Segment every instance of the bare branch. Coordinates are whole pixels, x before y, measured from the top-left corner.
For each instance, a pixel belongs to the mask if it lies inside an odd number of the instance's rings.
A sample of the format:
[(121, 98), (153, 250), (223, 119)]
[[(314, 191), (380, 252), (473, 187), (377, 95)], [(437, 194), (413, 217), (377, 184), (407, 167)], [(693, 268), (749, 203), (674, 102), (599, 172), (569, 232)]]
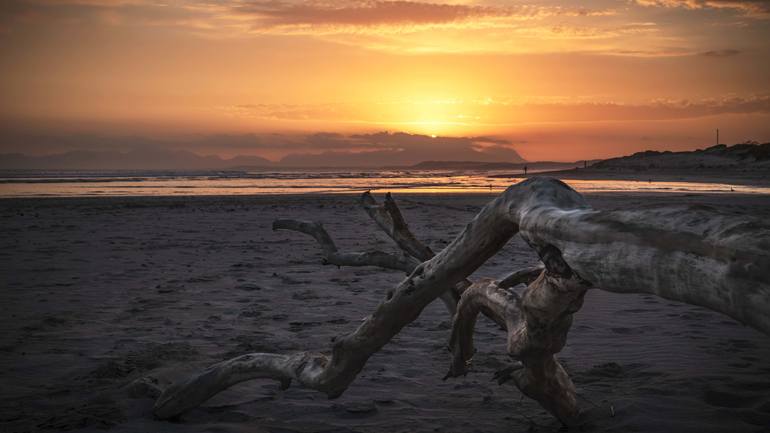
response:
[(264, 353), (255, 353), (243, 355), (214, 365), (185, 381), (173, 385), (164, 391), (155, 403), (153, 410), (156, 417), (163, 419), (171, 418), (196, 407), (218, 393), (240, 382), (261, 378), (279, 380), (283, 389), (288, 388), (293, 378), (301, 383), (306, 384), (302, 375), (307, 374), (323, 367), (327, 362), (327, 358), (319, 353), (315, 355), (303, 352), (292, 355), (284, 355)]
[[(391, 194), (387, 192), (384, 204), (379, 205), (369, 191), (362, 193), (361, 200), (362, 206), (367, 213), (388, 236), (407, 254), (421, 261), (429, 260), (436, 255), (431, 249), (418, 240), (409, 228), (401, 212)], [(455, 315), (456, 305), (463, 290), (470, 285), (470, 281), (465, 280), (449, 288), (440, 296), (451, 316)]]
[[(408, 274), (421, 263), (414, 258), (407, 255), (397, 256), (379, 251), (340, 253), (332, 239), (321, 224), (317, 222), (302, 221), (286, 219), (280, 219), (273, 222), (273, 230), (281, 229), (297, 231), (314, 237), (322, 248), (324, 259), (324, 264), (331, 264), (339, 266), (377, 266), (389, 269), (401, 270)], [(457, 302), (457, 298), (453, 292), (448, 291), (439, 296), (452, 317), (454, 316)]]
[[(457, 351), (464, 365), (472, 353), (466, 341), (473, 327), (468, 325), (474, 309), (495, 311), (504, 305), (504, 314), (497, 313), (509, 331), (508, 352), (525, 367), (512, 372), (518, 387), (565, 423), (571, 423), (577, 411), (573, 384), (553, 355), (562, 349), (574, 312), (580, 308), (588, 283), (610, 291), (650, 293), (723, 312), (766, 333), (770, 333), (770, 225), (745, 217), (718, 216), (703, 209), (668, 208), (653, 210), (602, 212), (591, 210), (579, 194), (558, 180), (534, 177), (513, 186), (487, 205), (444, 250), (415, 268), (355, 331), (337, 339), (329, 356), (311, 353), (289, 355), (254, 354), (237, 362), (227, 361), (162, 393), (153, 411), (160, 418), (172, 417), (200, 404), (221, 390), (236, 383), (258, 377), (278, 378), (284, 385), (289, 378), (334, 398), (342, 394), (363, 368), (370, 356), (379, 350), (405, 326), (415, 320), (430, 302), (469, 276), (500, 249), (517, 231), (538, 252), (547, 269), (529, 286), (514, 309), (506, 302), (473, 301), (475, 290), (468, 294), (469, 310), (456, 320), (457, 333), (453, 345), (467, 345)], [(454, 375), (465, 372), (453, 362)], [(521, 319), (514, 323), (512, 308)], [(489, 298), (501, 295), (490, 292), (484, 288)], [(521, 275), (508, 281), (522, 281)]]
[(304, 233), (314, 237), (321, 247), (325, 263), (341, 266), (378, 266), (383, 268), (399, 270), (409, 273), (420, 263), (412, 257), (394, 255), (379, 251), (340, 253), (335, 244), (321, 223), (286, 219), (280, 219), (273, 222), (273, 230), (283, 229)]
[(391, 237), (402, 250), (421, 261), (426, 261), (433, 257), (435, 254), (432, 250), (417, 239), (408, 227), (398, 207), (392, 197), (390, 193), (386, 193), (385, 204), (379, 205), (368, 191), (362, 194), (361, 201), (363, 207), (367, 213), (389, 237)]
[[(303, 353), (284, 358), (271, 358), (270, 365), (254, 364), (244, 373), (237, 368), (230, 368), (230, 364), (218, 364), (205, 372), (165, 391), (158, 400), (153, 410), (158, 418), (170, 418), (199, 405), (221, 390), (238, 382), (262, 376), (262, 369), (268, 370), (267, 376), (277, 371), (292, 371), (292, 377), (305, 386), (325, 393), (331, 398), (341, 395), (363, 368), (369, 357), (378, 351), (405, 326), (415, 320), (426, 306), (449, 288), (462, 281), (502, 247), (515, 233), (516, 226), (508, 220), (507, 212), (501, 210), (507, 206), (507, 200), (504, 194), (485, 207), (454, 241), (430, 260), (420, 265), (393, 290), (393, 295), (378, 306), (372, 315), (368, 316), (354, 332), (336, 339), (330, 356)], [(256, 359), (262, 359), (264, 354), (257, 354)], [(296, 358), (304, 361), (295, 363)], [(275, 361), (282, 365), (274, 366)]]

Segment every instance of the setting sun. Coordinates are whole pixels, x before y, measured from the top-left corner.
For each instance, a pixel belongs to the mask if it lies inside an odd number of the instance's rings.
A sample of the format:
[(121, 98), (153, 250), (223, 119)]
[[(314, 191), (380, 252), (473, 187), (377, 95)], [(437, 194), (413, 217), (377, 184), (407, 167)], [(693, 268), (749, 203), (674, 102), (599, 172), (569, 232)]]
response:
[(418, 433), (603, 432), (756, 433), (770, 429), (770, 0), (0, 0), (0, 368), (0, 432), (197, 432)]
[[(652, 148), (693, 149), (711, 142), (714, 128), (721, 127), (725, 142), (770, 139), (770, 101), (766, 71), (770, 68), (768, 12), (759, 2), (651, 2), (578, 4), (543, 2), (522, 5), (493, 1), (438, 4), (403, 2), (271, 2), (233, 0), (224, 2), (70, 1), (29, 0), (2, 11), (2, 103), (5, 137), (0, 142), (2, 152), (17, 152), (20, 139), (45, 131), (48, 141), (26, 139), (26, 153), (43, 154), (76, 149), (61, 137), (96, 136), (120, 143), (127, 135), (172, 142), (180, 149), (223, 155), (250, 154), (277, 160), (296, 152), (350, 151), (344, 144), (336, 149), (287, 146), (315, 133), (361, 134), (385, 131), (453, 137), (493, 136), (514, 143), (518, 152), (527, 159), (573, 160), (607, 157)], [(262, 137), (259, 145), (234, 147), (196, 145), (190, 134), (212, 137), (251, 134)]]

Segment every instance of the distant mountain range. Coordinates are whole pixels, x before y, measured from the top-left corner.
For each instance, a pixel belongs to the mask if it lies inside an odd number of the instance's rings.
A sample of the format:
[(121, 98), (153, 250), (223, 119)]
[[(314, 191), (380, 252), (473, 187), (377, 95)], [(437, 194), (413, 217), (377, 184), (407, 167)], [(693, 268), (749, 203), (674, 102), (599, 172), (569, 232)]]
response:
[[(663, 151), (646, 151), (627, 156), (602, 160), (567, 162), (553, 162), (549, 161), (529, 162), (523, 160), (517, 154), (505, 155), (516, 159), (512, 162), (480, 161), (424, 161), (413, 165), (388, 163), (390, 153), (385, 151), (365, 153), (337, 152), (326, 152), (319, 154), (290, 154), (278, 163), (256, 156), (239, 156), (224, 158), (214, 155), (202, 156), (192, 152), (179, 150), (143, 149), (126, 152), (108, 151), (77, 151), (41, 156), (30, 156), (17, 153), (0, 155), (0, 169), (83, 170), (204, 170), (251, 169), (265, 168), (276, 169), (307, 167), (339, 167), (406, 168), (422, 170), (521, 170), (526, 166), (531, 171), (554, 170), (565, 170), (588, 165), (591, 169), (604, 170), (621, 170), (723, 168), (749, 168), (770, 169), (770, 144), (744, 143), (731, 146), (719, 145), (700, 150), (679, 152)], [(490, 160), (491, 155), (483, 155)]]
[[(387, 131), (359, 134), (321, 133), (305, 134), (224, 134), (183, 136), (163, 139), (135, 136), (59, 135), (12, 133), (0, 132), (0, 153), (0, 168), (35, 169), (133, 169), (178, 170), (252, 168), (268, 167), (276, 169), (333, 167), (340, 168), (360, 168), (405, 167), (423, 161), (440, 158), (449, 161), (507, 162), (524, 162), (510, 141), (493, 137), (443, 137)], [(287, 154), (279, 161), (270, 161), (261, 157), (239, 156), (228, 158), (201, 155), (240, 152), (256, 152), (261, 151), (280, 151)]]
[[(110, 151), (76, 151), (40, 156), (31, 156), (18, 153), (0, 154), (0, 169), (78, 170), (202, 170), (251, 169), (268, 168), (273, 169), (333, 167), (369, 167), (373, 168), (394, 167), (410, 167), (410, 159), (415, 155), (400, 155), (404, 152), (382, 150), (374, 152), (350, 152), (328, 151), (317, 154), (290, 154), (277, 163), (257, 156), (237, 156), (230, 158), (224, 158), (214, 155), (202, 156), (190, 151), (143, 148), (126, 152)], [(438, 161), (426, 162), (426, 169), (435, 164), (437, 170), (442, 165), (456, 169), (469, 168), (494, 169), (491, 167), (510, 168), (525, 164), (522, 159), (511, 149), (503, 156), (478, 152), (480, 158), (484, 158), (488, 161)], [(518, 162), (488, 162), (498, 159), (509, 158)], [(422, 169), (419, 164), (413, 168)]]
[(594, 169), (624, 169), (637, 170), (660, 169), (707, 169), (711, 168), (728, 169), (740, 168), (745, 169), (770, 169), (770, 143), (759, 144), (755, 143), (743, 143), (730, 146), (722, 144), (703, 149), (692, 151), (675, 152), (667, 151), (645, 151), (622, 157), (608, 159), (598, 162), (591, 167)]

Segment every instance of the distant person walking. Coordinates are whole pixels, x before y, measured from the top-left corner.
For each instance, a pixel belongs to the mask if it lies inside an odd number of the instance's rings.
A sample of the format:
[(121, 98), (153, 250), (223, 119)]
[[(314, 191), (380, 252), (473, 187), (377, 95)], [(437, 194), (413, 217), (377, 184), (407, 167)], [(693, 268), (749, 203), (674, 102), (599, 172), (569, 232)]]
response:
[(526, 164), (524, 167), (524, 174), (527, 175), (528, 168)]

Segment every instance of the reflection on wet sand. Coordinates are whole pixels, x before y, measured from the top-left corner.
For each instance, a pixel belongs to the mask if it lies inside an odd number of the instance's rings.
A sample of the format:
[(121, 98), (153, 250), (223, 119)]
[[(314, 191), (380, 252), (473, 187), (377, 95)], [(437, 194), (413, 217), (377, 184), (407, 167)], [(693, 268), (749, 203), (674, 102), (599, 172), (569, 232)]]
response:
[[(4, 177), (0, 182), (0, 197), (82, 196), (163, 196), (186, 195), (259, 195), (282, 194), (334, 194), (359, 193), (366, 190), (404, 194), (416, 193), (457, 194), (496, 194), (512, 184), (520, 182), (524, 178), (495, 178), (491, 172), (469, 174), (452, 172), (389, 172), (374, 173), (335, 172), (331, 173), (259, 173), (195, 175), (167, 175), (51, 176)], [(677, 192), (770, 194), (770, 187), (723, 183), (639, 180), (569, 180), (564, 181), (580, 192)]]

